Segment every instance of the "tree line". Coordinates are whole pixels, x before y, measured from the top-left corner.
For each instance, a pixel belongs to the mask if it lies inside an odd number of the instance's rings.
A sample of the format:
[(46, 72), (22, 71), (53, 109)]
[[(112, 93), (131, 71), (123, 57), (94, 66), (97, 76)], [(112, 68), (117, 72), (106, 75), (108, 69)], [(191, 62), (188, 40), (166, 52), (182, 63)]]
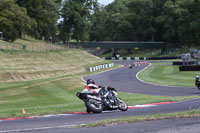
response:
[(1, 0), (0, 3), (0, 31), (3, 32), (3, 36), (6, 41), (13, 41), (17, 39), (22, 37), (22, 35), (30, 35), (36, 38), (37, 39), (41, 39), (43, 38), (48, 39), (51, 37), (55, 36), (58, 30), (57, 25), (57, 21), (59, 17), (59, 8), (60, 10), (62, 0)]
[(0, 5), (0, 32), (3, 32), (4, 39), (8, 41), (13, 41), (25, 34), (31, 35), (37, 39), (46, 39), (58, 37), (65, 43), (69, 42), (72, 38), (78, 41), (76, 42), (93, 41), (163, 41), (179, 46), (198, 46), (200, 41), (200, 0), (116, 0), (112, 3), (105, 6), (101, 5), (95, 0), (1, 0)]

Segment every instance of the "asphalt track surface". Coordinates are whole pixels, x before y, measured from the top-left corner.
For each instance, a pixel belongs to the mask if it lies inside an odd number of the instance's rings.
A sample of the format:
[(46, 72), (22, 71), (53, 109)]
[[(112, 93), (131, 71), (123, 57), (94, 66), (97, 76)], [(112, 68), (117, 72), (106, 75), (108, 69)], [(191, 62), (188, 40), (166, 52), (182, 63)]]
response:
[[(148, 122), (143, 125), (142, 123), (136, 123), (136, 125), (127, 124), (123, 125), (115, 126), (104, 127), (94, 128), (72, 129), (65, 128), (73, 125), (82, 124), (86, 124), (100, 120), (123, 117), (151, 115), (152, 114), (168, 113), (185, 111), (195, 109), (200, 109), (200, 99), (194, 99), (192, 100), (176, 103), (175, 103), (153, 107), (133, 109), (123, 112), (120, 111), (106, 112), (99, 114), (85, 114), (73, 115), (69, 114), (47, 117), (41, 117), (33, 119), (29, 119), (9, 121), (0, 121), (0, 132), (31, 132), (35, 133), (52, 132), (71, 132), (75, 133), (84, 132), (139, 132), (148, 132), (156, 130), (156, 131), (161, 130), (160, 128), (170, 126), (170, 122), (163, 127), (162, 122), (155, 121), (148, 124)], [(99, 84), (106, 85), (110, 85), (116, 88), (117, 90), (132, 93), (138, 93), (155, 95), (170, 96), (180, 96), (199, 95), (198, 90), (194, 87), (170, 87), (154, 85), (146, 84), (140, 81), (139, 82), (135, 76), (135, 74), (147, 66), (142, 64), (140, 67), (135, 67), (134, 69), (122, 68), (117, 69), (99, 74), (91, 76), (84, 77), (84, 79), (92, 78)], [(187, 125), (190, 121), (191, 125), (193, 123), (194, 129), (198, 126), (194, 125), (200, 123), (199, 119), (191, 119), (186, 123), (179, 124), (180, 121), (179, 118), (175, 124), (176, 120), (172, 120), (174, 125)], [(131, 62), (118, 62), (116, 63), (127, 64), (127, 65)], [(145, 124), (150, 125), (152, 124), (151, 131)], [(137, 124), (144, 128), (138, 130), (138, 128)]]
[[(143, 69), (149, 65), (147, 64), (143, 64), (140, 66), (135, 67), (131, 69), (130, 69), (127, 67), (123, 67), (116, 70), (114, 70), (102, 73), (95, 75), (88, 76), (84, 77), (85, 81), (87, 79), (91, 79), (95, 80), (97, 84), (102, 85), (111, 86), (115, 88), (119, 91), (132, 93), (147, 94), (151, 95), (168, 96), (184, 96), (199, 95), (200, 93), (195, 87), (173, 87), (156, 85), (145, 83), (144, 83), (136, 78), (136, 74)], [(132, 61), (117, 61), (114, 63), (122, 64), (126, 66), (134, 62)]]

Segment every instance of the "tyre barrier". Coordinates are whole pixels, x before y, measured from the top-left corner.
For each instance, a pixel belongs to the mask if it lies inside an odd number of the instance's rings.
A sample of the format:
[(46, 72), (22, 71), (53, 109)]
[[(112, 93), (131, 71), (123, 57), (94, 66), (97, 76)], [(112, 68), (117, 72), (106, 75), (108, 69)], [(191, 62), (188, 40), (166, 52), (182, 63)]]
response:
[(200, 71), (200, 66), (199, 65), (193, 66), (195, 65), (191, 66), (179, 66), (179, 71)]
[(108, 63), (110, 64), (105, 64), (92, 67), (89, 67), (89, 72), (92, 72), (103, 69), (114, 67), (114, 63)]

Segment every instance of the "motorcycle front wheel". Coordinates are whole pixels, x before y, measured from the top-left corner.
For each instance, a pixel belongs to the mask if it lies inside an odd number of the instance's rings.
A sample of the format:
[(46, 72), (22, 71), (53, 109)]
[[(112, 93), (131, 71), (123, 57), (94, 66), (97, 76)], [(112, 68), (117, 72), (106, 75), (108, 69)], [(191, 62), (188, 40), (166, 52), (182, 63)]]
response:
[(128, 106), (127, 105), (123, 100), (119, 99), (118, 100), (118, 106), (119, 110), (123, 111), (127, 111), (128, 110)]
[(93, 99), (89, 99), (85, 101), (85, 104), (88, 111), (95, 113), (101, 113), (103, 110), (103, 108), (101, 103)]

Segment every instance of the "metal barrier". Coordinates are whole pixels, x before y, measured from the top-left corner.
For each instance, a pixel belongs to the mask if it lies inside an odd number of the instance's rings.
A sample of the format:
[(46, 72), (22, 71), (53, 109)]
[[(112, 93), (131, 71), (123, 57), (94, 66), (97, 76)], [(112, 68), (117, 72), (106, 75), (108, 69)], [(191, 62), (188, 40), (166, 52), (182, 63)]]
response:
[(110, 64), (105, 64), (92, 67), (89, 67), (89, 71), (92, 72), (103, 69), (114, 67), (114, 63), (108, 63)]
[(181, 57), (177, 56), (173, 57), (118, 57), (120, 58), (112, 57), (102, 57), (102, 59), (107, 60), (162, 60), (177, 59), (181, 59)]

